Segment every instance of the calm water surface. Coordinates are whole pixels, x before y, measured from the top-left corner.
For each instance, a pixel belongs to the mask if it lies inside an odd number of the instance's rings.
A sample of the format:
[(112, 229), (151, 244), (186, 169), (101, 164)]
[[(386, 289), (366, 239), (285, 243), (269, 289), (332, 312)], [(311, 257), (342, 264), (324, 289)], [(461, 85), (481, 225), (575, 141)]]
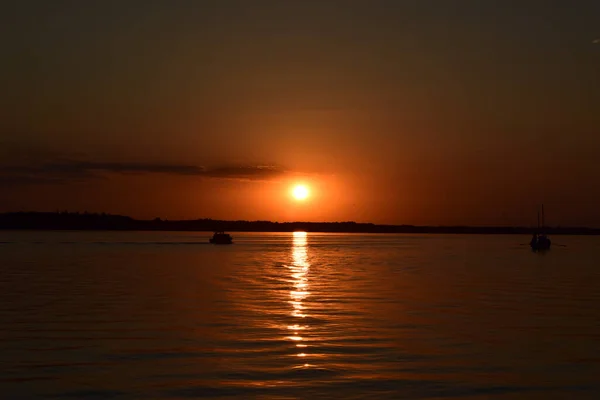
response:
[(206, 233), (155, 233), (0, 232), (0, 397), (4, 399), (39, 398), (128, 398), (151, 399), (227, 398), (381, 398), (563, 399), (600, 398), (600, 237), (553, 237), (557, 246), (545, 255), (534, 254), (524, 245), (529, 237), (512, 236), (273, 234), (234, 234), (234, 246), (208, 246)]

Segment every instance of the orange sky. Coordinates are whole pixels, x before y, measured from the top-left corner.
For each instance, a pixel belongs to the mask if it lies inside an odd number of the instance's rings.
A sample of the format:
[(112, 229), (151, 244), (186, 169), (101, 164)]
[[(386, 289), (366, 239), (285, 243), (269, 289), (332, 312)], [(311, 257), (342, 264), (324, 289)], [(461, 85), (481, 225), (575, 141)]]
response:
[[(0, 69), (4, 89), (0, 96), (0, 211), (69, 209), (118, 213), (145, 218), (202, 218), (335, 221), (346, 220), (417, 224), (527, 225), (535, 223), (536, 204), (545, 202), (549, 225), (600, 225), (600, 166), (594, 160), (600, 145), (600, 46), (593, 43), (600, 33), (596, 18), (600, 5), (592, 1), (558, 4), (531, 0), (508, 5), (465, 0), (454, 3), (429, 1), (406, 3), (387, 0), (370, 1), (287, 2), (230, 0), (168, 3), (155, 1), (85, 5), (67, 1), (15, 3), (0, 19), (5, 60)], [(302, 181), (311, 187), (311, 197), (304, 202), (294, 202), (288, 194), (292, 184)]]

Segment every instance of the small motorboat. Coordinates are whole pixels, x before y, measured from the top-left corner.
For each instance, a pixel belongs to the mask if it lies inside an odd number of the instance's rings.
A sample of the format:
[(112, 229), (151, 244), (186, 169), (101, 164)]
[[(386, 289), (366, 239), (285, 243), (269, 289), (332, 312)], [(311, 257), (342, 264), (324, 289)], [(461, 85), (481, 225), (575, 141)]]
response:
[(213, 244), (232, 244), (233, 242), (231, 235), (227, 234), (223, 231), (219, 231), (214, 233), (213, 237), (209, 239), (209, 242)]

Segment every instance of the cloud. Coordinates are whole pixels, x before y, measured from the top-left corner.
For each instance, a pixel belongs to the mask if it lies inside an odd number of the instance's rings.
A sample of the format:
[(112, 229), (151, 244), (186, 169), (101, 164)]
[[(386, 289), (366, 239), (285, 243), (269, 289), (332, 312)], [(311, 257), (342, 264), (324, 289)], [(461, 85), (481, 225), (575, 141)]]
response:
[(270, 165), (254, 165), (252, 166), (221, 166), (205, 170), (202, 175), (215, 178), (227, 178), (250, 179), (262, 179), (274, 177), (282, 174), (286, 171), (282, 168)]
[(46, 164), (42, 166), (42, 170), (53, 172), (67, 174), (77, 174), (91, 172), (130, 173), (158, 173), (178, 175), (200, 175), (205, 171), (203, 167), (188, 165), (158, 164), (136, 163), (100, 162), (72, 161), (62, 162)]
[(52, 178), (48, 177), (39, 177), (23, 175), (0, 175), (0, 187), (7, 188), (18, 186), (34, 185), (49, 184), (58, 184), (65, 183), (65, 181), (61, 179)]
[(272, 179), (287, 172), (283, 168), (271, 165), (223, 165), (209, 168), (202, 166), (179, 164), (142, 163), (102, 162), (82, 161), (60, 161), (48, 162), (37, 165), (15, 165), (0, 167), (0, 184), (7, 186), (29, 185), (36, 184), (57, 184), (73, 182), (79, 182), (104, 177), (108, 174), (162, 174), (184, 176), (194, 176), (213, 179), (263, 180)]

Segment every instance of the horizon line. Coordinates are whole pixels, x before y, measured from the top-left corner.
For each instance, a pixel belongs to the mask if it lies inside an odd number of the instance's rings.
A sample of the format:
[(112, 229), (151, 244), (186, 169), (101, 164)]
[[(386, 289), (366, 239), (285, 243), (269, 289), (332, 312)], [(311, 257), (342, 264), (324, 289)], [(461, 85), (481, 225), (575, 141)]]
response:
[(542, 227), (537, 227), (532, 224), (528, 226), (524, 225), (427, 225), (422, 225), (399, 223), (386, 223), (360, 222), (351, 220), (341, 221), (285, 221), (234, 219), (216, 219), (208, 217), (191, 218), (183, 219), (173, 219), (157, 217), (151, 218), (135, 218), (128, 215), (114, 214), (104, 212), (74, 211), (64, 211), (14, 211), (0, 212), (0, 216), (22, 214), (53, 214), (58, 215), (65, 214), (86, 216), (84, 215), (95, 215), (107, 217), (113, 217), (126, 218), (133, 221), (140, 222), (154, 222), (158, 223), (162, 222), (167, 223), (205, 221), (209, 221), (217, 223), (259, 223), (282, 224), (346, 224), (363, 225), (375, 227), (400, 228), (415, 228), (419, 229), (434, 228), (449, 229), (453, 228), (466, 229), (531, 229), (535, 230), (542, 229), (563, 229), (600, 230), (600, 227), (582, 226), (576, 226), (546, 225)]

